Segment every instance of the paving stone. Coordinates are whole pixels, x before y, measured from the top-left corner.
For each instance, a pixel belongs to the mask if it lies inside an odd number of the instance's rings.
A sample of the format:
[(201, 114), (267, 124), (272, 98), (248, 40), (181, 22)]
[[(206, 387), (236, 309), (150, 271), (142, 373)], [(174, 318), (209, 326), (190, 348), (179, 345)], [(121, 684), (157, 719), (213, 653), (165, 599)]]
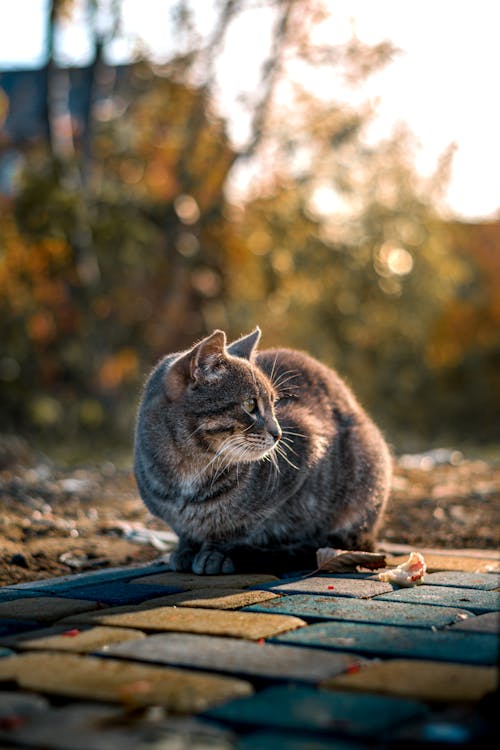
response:
[(50, 591), (60, 596), (75, 599), (84, 599), (97, 601), (105, 604), (118, 606), (122, 605), (140, 603), (146, 600), (150, 600), (156, 597), (179, 593), (181, 589), (174, 586), (165, 586), (151, 585), (135, 586), (123, 581), (110, 581), (106, 582), (78, 587), (69, 587), (62, 590), (55, 587)]
[(227, 589), (222, 590), (217, 588), (195, 589), (197, 590), (172, 595), (170, 603), (178, 606), (182, 606), (228, 610), (239, 609), (254, 604), (280, 598), (280, 595), (273, 592), (261, 590), (249, 590)]
[(451, 626), (451, 630), (462, 630), (464, 631), (499, 635), (500, 631), (500, 616), (496, 611), (483, 614), (477, 615), (475, 617), (460, 621)]
[(366, 750), (366, 744), (360, 744), (331, 738), (325, 739), (311, 736), (274, 732), (256, 732), (241, 738), (237, 742), (235, 746), (235, 750)]
[(35, 630), (40, 628), (40, 623), (34, 620), (28, 621), (14, 619), (2, 618), (0, 621), (0, 636), (2, 639), (16, 633), (19, 633), (31, 630)]
[(48, 579), (42, 579), (10, 585), (2, 587), (2, 591), (12, 591), (41, 590), (51, 588), (55, 586), (59, 589), (76, 586), (119, 580), (129, 580), (150, 574), (155, 574), (164, 572), (170, 570), (167, 563), (153, 564), (123, 567), (123, 566), (103, 569), (96, 571), (79, 573), (75, 573)]
[(8, 619), (32, 620), (44, 622), (51, 622), (63, 617), (80, 612), (97, 609), (99, 606), (98, 602), (80, 599), (76, 600), (58, 597), (42, 596), (44, 597), (30, 597), (8, 601), (0, 602), (0, 617), (4, 617)]
[(425, 701), (452, 702), (464, 702), (477, 701), (490, 692), (494, 692), (497, 686), (497, 669), (492, 667), (442, 663), (431, 661), (400, 660), (396, 659), (382, 662), (364, 662), (359, 665), (359, 670), (336, 676), (323, 683), (323, 687), (329, 687), (337, 690), (352, 690), (420, 699)]
[(205, 576), (188, 573), (181, 573), (170, 571), (168, 572), (135, 578), (132, 582), (134, 585), (139, 584), (144, 584), (176, 587), (179, 590), (189, 590), (201, 588), (217, 588), (243, 589), (278, 580), (277, 576), (264, 574), (238, 574), (216, 575)]
[(474, 633), (455, 631), (450, 629), (436, 632), (417, 628), (399, 627), (368, 624), (337, 622), (326, 622), (314, 624), (272, 639), (273, 642), (303, 645), (359, 653), (370, 656), (399, 657), (481, 665), (495, 665), (498, 658), (499, 645), (496, 636)]
[(454, 608), (377, 601), (373, 599), (365, 600), (353, 599), (346, 597), (299, 595), (284, 596), (279, 599), (247, 607), (244, 611), (264, 612), (297, 616), (309, 620), (341, 620), (392, 625), (403, 625), (414, 627), (441, 628), (464, 618), (473, 617), (472, 613)]
[(265, 689), (250, 698), (236, 700), (211, 710), (205, 714), (211, 718), (239, 726), (252, 726), (299, 731), (334, 731), (344, 735), (359, 737), (371, 737), (397, 724), (417, 717), (425, 713), (425, 708), (420, 704), (410, 700), (343, 692), (331, 692), (293, 685)]
[[(397, 748), (426, 748), (430, 750), (452, 748), (464, 748), (464, 750), (484, 750), (496, 747), (498, 738), (496, 728), (490, 732), (488, 728), (488, 720), (484, 721), (476, 712), (475, 717), (462, 706), (456, 707), (451, 716), (446, 712), (434, 713), (423, 719), (398, 727), (391, 733), (390, 746)], [(495, 731), (495, 737), (493, 741), (493, 731)]]
[(465, 588), (470, 588), (480, 590), (493, 590), (500, 587), (500, 576), (495, 573), (470, 573), (454, 571), (443, 571), (425, 575), (425, 584), (430, 585), (447, 586)]
[(394, 587), (390, 584), (376, 580), (360, 578), (347, 578), (321, 575), (298, 578), (291, 581), (283, 580), (263, 586), (265, 589), (280, 593), (291, 594), (318, 594), (328, 596), (342, 596), (360, 598), (369, 598), (393, 591)]
[(41, 748), (68, 750), (113, 750), (119, 747), (123, 750), (132, 750), (133, 747), (124, 729), (106, 731), (106, 725), (112, 725), (120, 719), (121, 711), (109, 706), (83, 703), (52, 709), (45, 699), (40, 698), (45, 704), (45, 710), (34, 712), (29, 715), (13, 714), (13, 721), (4, 728), (0, 724), (0, 738), (18, 745)]
[(0, 603), (8, 601), (12, 601), (16, 599), (27, 598), (31, 597), (32, 598), (39, 597), (47, 595), (47, 592), (38, 591), (32, 591), (28, 589), (24, 590), (9, 590), (5, 587), (0, 588)]
[(13, 655), (14, 652), (10, 649), (5, 647), (0, 647), (0, 658), (2, 658), (8, 656)]
[(456, 607), (463, 608), (473, 612), (479, 613), (491, 611), (500, 611), (500, 594), (495, 591), (479, 591), (472, 589), (442, 586), (429, 586), (424, 584), (413, 588), (407, 588), (382, 595), (375, 598), (379, 601), (405, 602), (419, 604), (429, 604), (437, 606)]
[[(159, 607), (168, 606), (196, 607), (214, 609), (239, 609), (247, 604), (264, 601), (281, 596), (272, 592), (253, 590), (225, 589), (218, 587), (214, 589), (198, 589), (150, 599), (134, 605), (133, 612), (145, 611)], [(131, 612), (130, 605), (105, 608), (94, 612), (87, 612), (77, 616), (64, 618), (63, 622), (70, 624), (80, 623), (93, 624), (100, 621), (100, 617), (119, 614), (127, 614)]]
[(305, 622), (299, 618), (286, 616), (234, 611), (225, 611), (184, 607), (160, 607), (141, 611), (135, 611), (121, 614), (103, 615), (96, 617), (96, 621), (104, 625), (130, 627), (148, 631), (171, 631), (230, 636), (255, 640), (272, 636), (296, 628), (304, 626)]
[(126, 641), (141, 639), (146, 637), (142, 631), (124, 628), (112, 628), (104, 626), (91, 627), (83, 629), (69, 628), (62, 626), (58, 626), (29, 633), (25, 633), (3, 641), (12, 648), (23, 651), (41, 650), (48, 651), (66, 651), (78, 653), (91, 653), (98, 650), (105, 650), (109, 645)]
[(216, 671), (245, 676), (268, 678), (276, 680), (297, 680), (314, 683), (326, 678), (327, 675), (335, 675), (358, 663), (359, 657), (343, 654), (297, 647), (291, 647), (209, 636), (171, 633), (150, 636), (144, 640), (113, 645), (108, 648), (106, 654), (151, 662)]
[(117, 707), (94, 703), (78, 702), (80, 703), (47, 709), (42, 713), (33, 714), (17, 726), (10, 728), (4, 732), (0, 729), (0, 737), (18, 745), (55, 750), (129, 750), (231, 750), (234, 746), (231, 733), (226, 729), (213, 726), (195, 719), (172, 717), (153, 720), (144, 720)]
[[(85, 612), (77, 615), (68, 616), (60, 620), (61, 624), (72, 625), (85, 624), (94, 625), (100, 623), (104, 617), (121, 614), (126, 614), (142, 612), (146, 612), (152, 609), (157, 609), (161, 607), (170, 607), (177, 604), (177, 600), (180, 594), (172, 594), (164, 597), (156, 597), (153, 599), (145, 601), (139, 604), (108, 607), (104, 607), (98, 610)], [(186, 596), (194, 592), (184, 592)]]
[(123, 703), (132, 706), (162, 705), (175, 713), (195, 713), (242, 695), (248, 695), (253, 692), (249, 683), (239, 679), (148, 665), (142, 665), (120, 660), (53, 652), (31, 652), (0, 660), (0, 680), (15, 680), (21, 688), (70, 697)]
[(48, 701), (44, 697), (40, 696), (5, 690), (0, 692), (0, 720), (15, 716), (22, 719), (34, 714), (38, 714), (46, 711), (49, 707)]

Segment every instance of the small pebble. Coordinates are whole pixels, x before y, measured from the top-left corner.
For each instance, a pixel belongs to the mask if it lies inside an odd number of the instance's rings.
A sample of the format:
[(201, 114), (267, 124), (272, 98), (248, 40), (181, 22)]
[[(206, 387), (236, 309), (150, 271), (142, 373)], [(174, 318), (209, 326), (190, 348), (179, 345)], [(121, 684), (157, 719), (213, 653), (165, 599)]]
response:
[(27, 559), (24, 555), (20, 553), (17, 553), (11, 556), (11, 564), (18, 566), (18, 567), (29, 568), (29, 565)]

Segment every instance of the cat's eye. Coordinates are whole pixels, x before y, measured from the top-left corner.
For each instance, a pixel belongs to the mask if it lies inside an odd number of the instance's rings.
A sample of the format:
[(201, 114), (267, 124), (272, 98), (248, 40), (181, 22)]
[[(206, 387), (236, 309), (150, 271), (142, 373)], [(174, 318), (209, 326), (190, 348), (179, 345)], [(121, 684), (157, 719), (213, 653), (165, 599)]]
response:
[(247, 398), (249, 399), (245, 399), (242, 403), (243, 408), (247, 413), (252, 414), (256, 412), (257, 410), (257, 402), (255, 398)]

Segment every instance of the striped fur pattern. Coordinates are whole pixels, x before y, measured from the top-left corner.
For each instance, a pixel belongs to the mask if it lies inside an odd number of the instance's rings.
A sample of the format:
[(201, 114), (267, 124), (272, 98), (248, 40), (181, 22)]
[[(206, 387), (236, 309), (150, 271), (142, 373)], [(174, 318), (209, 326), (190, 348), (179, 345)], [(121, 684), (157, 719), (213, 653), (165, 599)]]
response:
[(375, 534), (389, 491), (391, 468), (390, 454), (382, 436), (340, 377), (333, 371), (304, 353), (286, 349), (258, 351), (259, 328), (228, 346), (224, 332), (218, 330), (187, 351), (168, 355), (156, 366), (147, 380), (138, 414), (135, 438), (135, 474), (140, 493), (148, 509), (172, 527), (179, 536), (179, 545), (172, 562), (175, 569), (204, 574), (228, 573), (238, 569), (259, 569), (275, 562), (277, 568), (297, 567), (302, 554), (312, 562), (311, 552), (320, 547), (331, 546), (347, 549), (373, 549)]

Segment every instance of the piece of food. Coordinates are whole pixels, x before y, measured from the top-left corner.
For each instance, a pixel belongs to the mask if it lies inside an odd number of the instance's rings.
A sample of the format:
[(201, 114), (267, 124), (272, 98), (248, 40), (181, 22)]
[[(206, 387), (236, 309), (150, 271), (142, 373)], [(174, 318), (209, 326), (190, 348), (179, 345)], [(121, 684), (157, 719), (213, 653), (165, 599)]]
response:
[(356, 570), (358, 566), (373, 570), (386, 566), (386, 559), (384, 554), (380, 553), (373, 553), (361, 551), (351, 551), (339, 550), (329, 547), (317, 549), (316, 556), (318, 571), (327, 572), (347, 572)]
[(395, 584), (402, 587), (411, 587), (423, 583), (426, 570), (426, 564), (422, 555), (417, 552), (412, 552), (407, 561), (396, 567), (387, 571), (380, 572), (378, 575), (379, 580)]

